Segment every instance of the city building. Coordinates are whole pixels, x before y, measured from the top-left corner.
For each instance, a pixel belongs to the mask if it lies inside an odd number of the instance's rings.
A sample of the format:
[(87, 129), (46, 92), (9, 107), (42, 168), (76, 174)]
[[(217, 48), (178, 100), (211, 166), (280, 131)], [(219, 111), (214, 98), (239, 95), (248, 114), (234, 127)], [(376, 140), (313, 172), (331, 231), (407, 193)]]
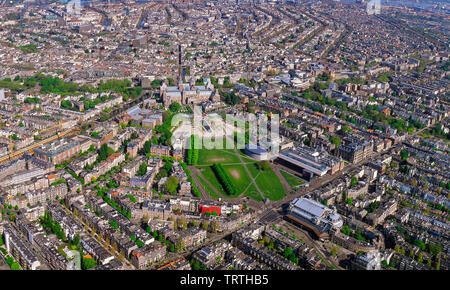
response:
[(43, 145), (39, 147), (34, 150), (34, 155), (38, 158), (53, 164), (58, 164), (70, 158), (80, 152), (80, 142), (72, 139), (59, 139), (59, 140)]
[(331, 209), (324, 205), (312, 200), (304, 198), (295, 198), (290, 204), (286, 218), (293, 223), (311, 230), (320, 239), (329, 237), (329, 232), (333, 229), (340, 229), (343, 225), (343, 221), (342, 219), (335, 209)]

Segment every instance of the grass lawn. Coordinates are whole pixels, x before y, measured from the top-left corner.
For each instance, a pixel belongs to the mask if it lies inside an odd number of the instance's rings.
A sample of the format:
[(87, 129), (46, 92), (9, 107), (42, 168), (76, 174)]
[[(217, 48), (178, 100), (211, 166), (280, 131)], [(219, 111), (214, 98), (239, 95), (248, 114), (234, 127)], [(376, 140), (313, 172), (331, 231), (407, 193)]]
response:
[[(248, 186), (252, 183), (243, 165), (225, 165), (224, 168), (229, 175), (232, 181), (235, 185), (237, 190), (237, 194), (233, 195), (227, 194), (216, 177), (211, 167), (197, 167), (203, 171), (201, 171), (202, 177), (200, 181), (205, 187), (209, 191), (213, 191), (206, 183), (202, 178), (208, 181), (225, 197), (237, 197), (244, 193)], [(256, 189), (254, 185), (251, 185), (247, 192), (255, 191), (251, 196), (259, 199), (256, 200), (262, 200)], [(214, 192), (210, 195), (216, 198), (216, 197), (220, 197)]]
[(199, 152), (199, 157), (197, 165), (211, 165), (214, 163), (228, 164), (231, 163), (239, 163), (240, 161), (238, 157), (232, 149), (210, 149), (212, 150), (204, 149), (200, 149)]
[(282, 170), (280, 170), (281, 175), (282, 175), (291, 187), (293, 187), (304, 184), (305, 182), (305, 181), (289, 173)]
[[(199, 159), (196, 168), (201, 170), (201, 176), (198, 176), (201, 183), (214, 199), (219, 197), (212, 188), (207, 185), (206, 181), (216, 188), (217, 191), (225, 197), (236, 197), (242, 195), (248, 196), (257, 201), (263, 201), (255, 186), (251, 181), (244, 167), (241, 163), (239, 157), (233, 149), (201, 149), (199, 153)], [(261, 171), (255, 165), (258, 161), (248, 158), (242, 151), (238, 150), (238, 153), (246, 164), (250, 174), (254, 177), (258, 176), (256, 179), (256, 183), (263, 193), (265, 197), (275, 201), (283, 198), (286, 193), (281, 182), (278, 177), (272, 169)], [(238, 193), (231, 196), (227, 194), (216, 177), (211, 167), (212, 163), (219, 163), (223, 164), (225, 169), (236, 186)], [(289, 185), (291, 183), (298, 185), (304, 182), (292, 176), (287, 176)]]
[(238, 151), (242, 158), (245, 163), (252, 162), (252, 163), (254, 162), (258, 162), (258, 160), (253, 159), (246, 155), (243, 151), (243, 149), (238, 149)]
[(268, 169), (270, 170), (261, 171), (259, 175), (255, 180), (258, 186), (263, 193), (264, 197), (271, 199), (269, 200), (277, 201), (282, 199), (286, 194), (283, 186), (278, 177), (272, 169)]
[(219, 192), (224, 196), (228, 196), (218, 180), (217, 179), (214, 172), (210, 166), (206, 167), (202, 167), (198, 168), (201, 170), (202, 177), (214, 186), (217, 190)]
[(215, 199), (218, 199), (222, 197), (216, 193), (204, 180), (203, 177), (201, 177), (197, 175), (197, 177), (200, 182), (208, 193), (209, 195)]
[(238, 192), (237, 196), (244, 192), (244, 191), (251, 182), (250, 178), (244, 168), (243, 165), (228, 165), (224, 166), (224, 168), (227, 172), (231, 178), (236, 187)]
[(251, 185), (244, 194), (246, 196), (248, 196), (253, 199), (257, 201), (262, 201), (262, 199), (256, 188), (254, 184), (252, 183)]
[(252, 176), (253, 177), (255, 178), (258, 174), (259, 173), (259, 169), (256, 167), (256, 163), (249, 163), (251, 164), (246, 164), (247, 168)]

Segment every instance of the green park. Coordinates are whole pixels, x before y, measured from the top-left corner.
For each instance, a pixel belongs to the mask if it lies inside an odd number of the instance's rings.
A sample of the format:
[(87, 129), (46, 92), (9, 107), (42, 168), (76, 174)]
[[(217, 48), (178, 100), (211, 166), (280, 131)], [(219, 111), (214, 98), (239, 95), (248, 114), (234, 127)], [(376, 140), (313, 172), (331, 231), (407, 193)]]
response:
[[(197, 156), (188, 158), (188, 163), (200, 184), (196, 185), (203, 187), (206, 192), (214, 199), (223, 198), (227, 199), (232, 198), (238, 198), (247, 196), (257, 201), (261, 201), (266, 198), (273, 201), (277, 201), (283, 199), (287, 192), (286, 187), (295, 187), (305, 182), (300, 179), (281, 170), (277, 175), (276, 168), (268, 161), (259, 161), (246, 156), (241, 150), (235, 149), (194, 149), (191, 147), (188, 152), (187, 156)], [(283, 186), (283, 182), (287, 185)]]

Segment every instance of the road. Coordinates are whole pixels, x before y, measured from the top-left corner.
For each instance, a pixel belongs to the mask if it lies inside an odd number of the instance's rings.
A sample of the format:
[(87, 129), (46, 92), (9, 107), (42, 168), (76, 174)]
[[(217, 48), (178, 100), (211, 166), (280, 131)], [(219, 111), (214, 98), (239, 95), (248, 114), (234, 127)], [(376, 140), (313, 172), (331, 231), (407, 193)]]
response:
[(389, 150), (380, 152), (375, 152), (370, 158), (362, 160), (358, 163), (353, 164), (346, 166), (343, 170), (336, 173), (332, 175), (327, 175), (320, 177), (315, 177), (308, 187), (303, 186), (297, 189), (294, 193), (287, 196), (283, 199), (279, 201), (266, 204), (267, 208), (261, 212), (258, 219), (260, 222), (269, 223), (281, 218), (283, 215), (283, 205), (287, 206), (286, 205), (296, 198), (304, 196), (323, 186), (327, 184), (333, 180), (342, 176), (354, 169), (359, 167), (372, 161), (379, 157), (380, 155), (385, 154), (390, 152), (394, 149), (403, 145), (403, 142), (408, 141), (428, 128), (428, 126), (417, 131), (413, 135), (408, 135), (404, 141), (397, 144), (393, 145)]
[(205, 183), (219, 196), (223, 197), (221, 193), (217, 191), (217, 190), (206, 178), (202, 178), (201, 172), (194, 166), (188, 166), (188, 169), (191, 170), (193, 178), (195, 182), (195, 183), (201, 192), (203, 200), (204, 199), (211, 199), (211, 197), (209, 193), (207, 193), (207, 191), (203, 186), (203, 185), (200, 181), (201, 177)]
[(240, 160), (246, 172), (250, 178), (252, 182), (255, 186), (262, 199), (263, 200), (264, 200), (264, 196), (257, 184), (254, 178), (251, 174), (242, 158), (242, 157), (237, 150), (236, 145), (234, 145), (234, 150), (236, 154)]
[(129, 267), (132, 269), (136, 269), (135, 268), (126, 258), (124, 259), (120, 259), (120, 253), (117, 251), (109, 244), (108, 247), (105, 247), (105, 240), (101, 239), (97, 233), (98, 232), (94, 232), (93, 231), (94, 235), (90, 234), (93, 232), (89, 232), (85, 227), (90, 228), (89, 225), (85, 224), (81, 219), (67, 208), (63, 207), (67, 214), (73, 217), (79, 222), (85, 232), (87, 234), (95, 239), (108, 253), (112, 255), (117, 259), (124, 263)]

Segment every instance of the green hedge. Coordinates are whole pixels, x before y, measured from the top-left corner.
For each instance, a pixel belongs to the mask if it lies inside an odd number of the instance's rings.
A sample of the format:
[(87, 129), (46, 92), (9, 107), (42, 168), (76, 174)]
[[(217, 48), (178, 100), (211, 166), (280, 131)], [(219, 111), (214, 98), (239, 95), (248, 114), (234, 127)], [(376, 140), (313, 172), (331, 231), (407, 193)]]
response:
[(190, 141), (190, 149), (187, 150), (187, 163), (190, 165), (194, 165), (198, 163), (199, 153), (199, 149), (195, 149), (194, 146), (195, 142), (198, 142), (198, 136), (196, 135), (192, 135)]
[(215, 163), (211, 166), (216, 176), (223, 187), (227, 193), (227, 194), (232, 195), (236, 194), (237, 190), (233, 182), (232, 182), (230, 177), (221, 164)]
[(192, 193), (197, 197), (201, 197), (201, 194), (197, 186), (196, 185), (192, 185)]

